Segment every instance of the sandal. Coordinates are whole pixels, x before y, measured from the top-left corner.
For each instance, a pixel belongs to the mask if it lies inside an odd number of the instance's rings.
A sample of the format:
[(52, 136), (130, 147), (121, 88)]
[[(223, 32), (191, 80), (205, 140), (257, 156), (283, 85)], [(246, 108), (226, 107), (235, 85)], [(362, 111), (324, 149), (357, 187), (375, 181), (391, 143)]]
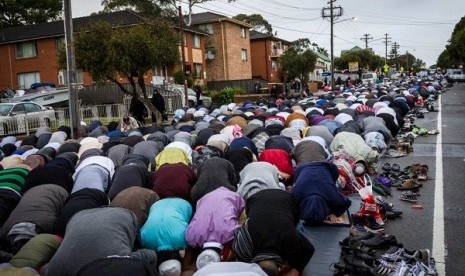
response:
[(395, 163), (393, 165), (392, 163), (391, 170), (394, 172), (400, 172), (400, 165)]
[(391, 170), (391, 166), (390, 163), (386, 163), (382, 166), (382, 170), (383, 170), (387, 172), (389, 172)]
[(417, 190), (423, 185), (416, 182), (416, 181), (412, 179), (408, 179), (399, 186), (396, 188), (399, 190)]

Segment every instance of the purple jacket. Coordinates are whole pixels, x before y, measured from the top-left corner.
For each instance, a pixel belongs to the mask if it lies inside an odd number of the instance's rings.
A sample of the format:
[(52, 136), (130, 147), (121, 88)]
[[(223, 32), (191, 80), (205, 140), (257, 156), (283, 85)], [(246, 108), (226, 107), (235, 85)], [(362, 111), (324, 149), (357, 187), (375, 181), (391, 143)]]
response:
[(240, 195), (223, 187), (221, 187), (203, 196), (197, 203), (195, 215), (188, 226), (186, 232), (186, 240), (189, 245), (193, 247), (202, 247), (207, 242), (219, 243), (223, 245), (229, 242), (233, 239), (235, 230), (239, 227), (238, 223), (238, 219), (245, 205), (244, 201)]

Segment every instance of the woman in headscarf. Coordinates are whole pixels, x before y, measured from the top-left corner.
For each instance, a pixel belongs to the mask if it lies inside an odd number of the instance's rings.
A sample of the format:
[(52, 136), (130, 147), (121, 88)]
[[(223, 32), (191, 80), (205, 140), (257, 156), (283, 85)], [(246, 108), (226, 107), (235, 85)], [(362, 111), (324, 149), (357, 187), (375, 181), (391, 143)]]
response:
[(294, 170), (293, 168), (291, 154), (281, 149), (265, 149), (261, 154), (259, 160), (265, 162), (269, 163), (273, 165), (278, 169), (279, 173), (279, 177), (286, 186), (292, 186), (294, 174)]
[(124, 208), (133, 212), (136, 216), (140, 226), (144, 225), (147, 219), (150, 207), (159, 199), (158, 195), (153, 191), (146, 188), (139, 187), (133, 186), (122, 191), (111, 201), (110, 206)]
[(18, 204), (21, 198), (21, 193), (28, 174), (29, 174), (29, 170), (24, 168), (12, 168), (8, 169), (0, 170), (0, 227), (1, 227), (10, 214)]
[(74, 275), (86, 264), (98, 259), (110, 256), (132, 257), (142, 259), (155, 266), (158, 258), (153, 250), (145, 249), (134, 250), (138, 244), (139, 226), (136, 216), (130, 211), (122, 208), (110, 207), (106, 208), (97, 208), (80, 211), (73, 216), (66, 227), (66, 234), (58, 250), (49, 263), (45, 275), (65, 276)]
[(155, 157), (160, 153), (162, 149), (159, 144), (154, 141), (147, 140), (149, 141), (144, 141), (140, 142), (134, 146), (134, 147), (131, 153), (144, 155), (146, 157), (150, 160), (150, 170), (153, 171), (155, 170)]
[(311, 126), (306, 134), (306, 136), (318, 136), (324, 139), (326, 143), (326, 145), (330, 145), (334, 137), (331, 133), (326, 126), (321, 125), (317, 125), (315, 126)]
[(316, 225), (321, 224), (326, 220), (333, 221), (344, 213), (351, 206), (351, 201), (340, 193), (335, 185), (339, 175), (338, 168), (333, 164), (325, 161), (321, 162), (308, 162), (298, 165), (295, 171), (295, 183), (290, 193), (299, 201), (301, 209), (301, 213), (300, 217), (309, 225)]
[(166, 148), (157, 155), (155, 159), (155, 163), (156, 165), (155, 170), (157, 170), (164, 164), (171, 164), (182, 163), (188, 166), (192, 163), (191, 162), (185, 151), (179, 148), (175, 147), (171, 148)]
[(245, 148), (239, 148), (241, 149), (232, 150), (228, 151), (226, 158), (229, 161), (233, 164), (236, 177), (236, 180), (239, 181), (240, 177), (240, 173), (244, 167), (253, 162), (256, 157), (255, 156), (249, 149)]
[(258, 156), (258, 152), (257, 148), (255, 144), (250, 138), (246, 137), (239, 137), (241, 138), (237, 138), (232, 141), (229, 147), (229, 150), (234, 150), (242, 148), (246, 148), (250, 150), (256, 157)]
[(224, 159), (215, 157), (205, 161), (200, 168), (198, 172), (198, 179), (191, 192), (191, 198), (195, 203), (203, 196), (208, 193), (220, 187), (225, 187), (232, 191), (236, 191), (236, 186), (237, 182), (233, 165), (228, 161)]
[(247, 165), (240, 173), (240, 181), (237, 192), (240, 195), (246, 200), (251, 196), (256, 193), (262, 190), (269, 189), (284, 189), (284, 187), (279, 185), (279, 172), (276, 167), (267, 162), (255, 162)]
[(178, 141), (174, 141), (167, 145), (164, 150), (166, 150), (174, 148), (180, 149), (184, 151), (189, 160), (189, 164), (193, 163), (192, 162), (192, 147), (184, 142)]
[(54, 166), (45, 166), (43, 167), (37, 167), (31, 171), (26, 179), (22, 192), (23, 194), (30, 189), (44, 184), (54, 184), (59, 186), (65, 189), (69, 194), (73, 188), (74, 182), (70, 172), (66, 169), (62, 167)]
[(141, 230), (142, 246), (156, 251), (158, 255), (159, 271), (161, 275), (181, 275), (181, 261), (180, 250), (185, 250), (187, 247), (185, 236), (186, 229), (192, 216), (192, 207), (190, 203), (185, 200), (178, 198), (167, 198), (157, 201), (150, 209), (149, 216), (146, 222), (143, 226)]
[(165, 164), (160, 167), (155, 174), (152, 180), (153, 186), (153, 191), (155, 191), (161, 199), (169, 197), (178, 197), (190, 202), (191, 202), (190, 194), (193, 186), (196, 182), (197, 178), (195, 174), (192, 169), (188, 166), (182, 163), (177, 163), (175, 164)]
[(52, 233), (57, 235), (61, 237), (64, 237), (67, 224), (72, 217), (74, 215), (80, 211), (87, 209), (98, 208), (103, 206), (107, 206), (109, 202), (108, 196), (102, 191), (96, 189), (88, 188), (84, 188), (70, 195), (67, 199), (62, 209), (58, 218), (53, 226)]
[(126, 164), (124, 164), (117, 169), (116, 169), (112, 179), (112, 181), (108, 191), (108, 197), (112, 200), (117, 194), (126, 189), (130, 187), (135, 186), (142, 187), (152, 189), (151, 176), (147, 168), (149, 163), (149, 159), (143, 155), (135, 154), (130, 154), (135, 157), (132, 159), (128, 159)]
[(205, 146), (208, 142), (209, 139), (212, 135), (219, 134), (219, 131), (212, 128), (207, 128), (200, 130), (198, 133), (196, 141), (194, 145), (194, 149), (195, 148), (198, 146)]
[(1, 235), (4, 240), (7, 238), (15, 253), (31, 238), (40, 233), (51, 233), (52, 228), (57, 219), (68, 196), (68, 192), (63, 188), (57, 185), (51, 184), (44, 184), (31, 189), (25, 193), (16, 207), (5, 222), (1, 231)]
[(112, 160), (107, 157), (101, 156), (93, 156), (88, 158), (87, 158), (79, 164), (73, 176), (74, 181), (75, 183), (72, 190), (72, 193), (84, 188), (93, 188), (98, 189), (102, 191), (106, 191), (109, 185), (114, 173), (114, 164)]
[(292, 156), (298, 166), (299, 164), (310, 162), (317, 162), (326, 161), (328, 158), (328, 154), (323, 146), (317, 142), (309, 140), (305, 140), (298, 143), (293, 149)]
[(119, 168), (117, 167), (121, 166), (124, 156), (130, 153), (132, 149), (130, 146), (123, 144), (119, 144), (110, 148), (107, 155), (113, 162), (115, 166), (115, 168)]
[(205, 195), (197, 202), (195, 214), (188, 226), (186, 232), (186, 240), (189, 245), (194, 248), (203, 248), (202, 253), (198, 256), (196, 264), (198, 270), (213, 261), (219, 262), (221, 259), (222, 251), (225, 245), (227, 245), (234, 239), (234, 233), (239, 226), (238, 220), (243, 208), (245, 207), (245, 203), (240, 195), (223, 187), (219, 188)]

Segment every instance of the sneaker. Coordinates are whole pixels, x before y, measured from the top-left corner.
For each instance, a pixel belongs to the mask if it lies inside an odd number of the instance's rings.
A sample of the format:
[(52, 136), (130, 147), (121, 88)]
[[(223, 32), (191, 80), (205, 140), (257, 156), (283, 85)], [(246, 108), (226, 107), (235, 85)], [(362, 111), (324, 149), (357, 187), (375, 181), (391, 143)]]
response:
[(377, 274), (378, 275), (391, 275), (396, 271), (397, 265), (398, 264), (392, 264), (380, 259), (381, 260), (376, 260), (374, 263), (374, 270)]
[(405, 261), (401, 261), (398, 265), (395, 271), (394, 276), (402, 276), (406, 275), (408, 271), (410, 268)]
[(388, 251), (380, 257), (385, 261), (392, 262), (407, 261), (411, 260), (415, 260), (418, 258), (419, 252), (417, 251), (410, 251), (406, 249), (401, 247), (396, 249), (398, 250), (392, 253), (387, 253), (390, 251)]
[(412, 202), (414, 203), (418, 201), (418, 197), (416, 196), (411, 195), (401, 194), (399, 198), (400, 200), (405, 201)]
[(404, 191), (401, 193), (402, 195), (411, 196), (417, 197), (421, 195), (421, 192), (420, 191), (410, 190), (406, 190), (408, 191)]
[(397, 245), (397, 240), (395, 236), (394, 235), (380, 234), (370, 239), (361, 241), (362, 244), (371, 248), (377, 249), (380, 248), (389, 248), (390, 246)]
[(207, 249), (203, 251), (202, 252), (197, 258), (196, 263), (197, 270), (198, 269), (200, 269), (205, 266), (212, 263), (221, 261), (219, 254), (215, 251), (211, 249)]
[(429, 249), (423, 249), (418, 251), (420, 256), (419, 261), (420, 261), (424, 264), (429, 267), (430, 265), (430, 261), (431, 255)]

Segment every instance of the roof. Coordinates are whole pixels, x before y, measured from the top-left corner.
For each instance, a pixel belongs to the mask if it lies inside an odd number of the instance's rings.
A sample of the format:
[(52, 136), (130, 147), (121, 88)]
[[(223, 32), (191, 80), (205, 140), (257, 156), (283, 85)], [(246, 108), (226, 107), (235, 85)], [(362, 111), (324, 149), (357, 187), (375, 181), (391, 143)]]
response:
[[(55, 21), (30, 25), (19, 26), (0, 29), (0, 45), (5, 44), (51, 37), (60, 37), (64, 35), (64, 23), (62, 19), (58, 21)], [(145, 20), (144, 17), (130, 10), (121, 11), (110, 13), (104, 13), (85, 17), (73, 18), (73, 29), (75, 33), (79, 31), (88, 24), (102, 21), (114, 25), (133, 25), (141, 23)], [(196, 28), (192, 28), (185, 27), (186, 31), (207, 35), (207, 33)]]
[(286, 40), (276, 37), (272, 35), (267, 34), (252, 30), (250, 30), (250, 40), (263, 40), (261, 39), (267, 40), (267, 39), (275, 41), (281, 41), (287, 44), (290, 44), (290, 42)]
[(231, 18), (228, 17), (220, 14), (218, 14), (211, 12), (206, 12), (202, 13), (196, 13), (191, 14), (191, 25), (197, 25), (205, 23), (211, 23), (221, 21), (228, 21), (248, 28), (252, 27), (251, 25), (242, 21)]
[(357, 46), (355, 46), (349, 50), (343, 50), (341, 51), (341, 55), (345, 54), (346, 52), (359, 51), (363, 50), (363, 49)]
[(327, 56), (323, 54), (316, 51), (313, 52), (317, 55), (316, 56), (324, 60), (325, 61), (330, 61), (330, 58)]

